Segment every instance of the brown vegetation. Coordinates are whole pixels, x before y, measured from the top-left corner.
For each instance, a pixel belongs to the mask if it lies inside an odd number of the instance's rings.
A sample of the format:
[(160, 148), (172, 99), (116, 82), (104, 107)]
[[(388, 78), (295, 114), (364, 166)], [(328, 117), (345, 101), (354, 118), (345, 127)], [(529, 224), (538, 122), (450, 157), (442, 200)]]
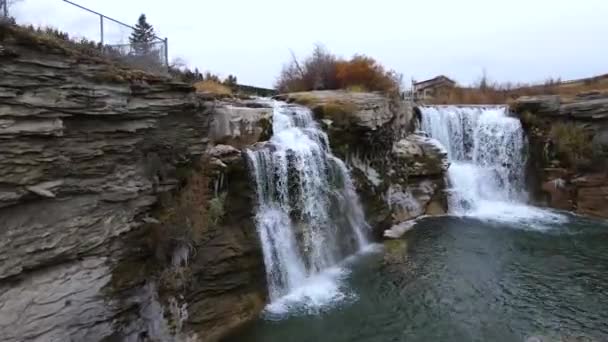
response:
[(349, 60), (342, 59), (329, 52), (322, 45), (316, 45), (312, 54), (303, 61), (299, 61), (294, 55), (291, 62), (285, 65), (275, 85), (279, 92), (292, 92), (335, 89), (351, 89), (359, 91), (399, 92), (402, 76), (391, 70), (387, 70), (374, 59), (364, 55), (355, 55)]
[(549, 79), (542, 84), (535, 85), (525, 84), (516, 84), (506, 83), (502, 84), (490, 82), (484, 75), (477, 84), (472, 87), (454, 87), (444, 92), (430, 101), (432, 104), (506, 104), (522, 96), (551, 95), (560, 95), (563, 101), (570, 100), (579, 94), (595, 91), (608, 91), (608, 74), (589, 78), (564, 82), (559, 79)]
[(331, 100), (318, 106), (314, 108), (315, 113), (322, 118), (327, 118), (332, 120), (336, 124), (342, 126), (347, 126), (351, 124), (352, 114), (356, 112), (357, 108), (355, 104), (347, 101)]
[(194, 83), (194, 87), (195, 87), (197, 92), (223, 96), (227, 96), (232, 95), (232, 89), (227, 86), (223, 84), (216, 81), (208, 80), (204, 80), (206, 81), (201, 81)]

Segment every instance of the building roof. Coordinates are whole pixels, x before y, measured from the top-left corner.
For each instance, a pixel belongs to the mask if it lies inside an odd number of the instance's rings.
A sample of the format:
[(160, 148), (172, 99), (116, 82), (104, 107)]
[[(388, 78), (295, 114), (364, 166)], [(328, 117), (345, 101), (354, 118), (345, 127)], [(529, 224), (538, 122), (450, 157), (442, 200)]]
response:
[(446, 82), (451, 84), (455, 86), (456, 82), (449, 78), (443, 75), (440, 75), (430, 79), (414, 83), (414, 86), (418, 89), (429, 87), (440, 83), (444, 83)]

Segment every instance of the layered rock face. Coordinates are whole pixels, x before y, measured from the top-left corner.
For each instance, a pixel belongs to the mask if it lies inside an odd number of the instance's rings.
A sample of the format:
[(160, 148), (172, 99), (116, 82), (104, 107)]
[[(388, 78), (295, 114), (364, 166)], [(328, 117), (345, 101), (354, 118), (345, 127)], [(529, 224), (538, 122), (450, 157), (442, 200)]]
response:
[(520, 117), (529, 137), (531, 149), (531, 187), (535, 189), (539, 200), (552, 207), (598, 217), (608, 218), (608, 155), (608, 94), (596, 92), (578, 95), (575, 99), (566, 100), (557, 95), (522, 97), (513, 104), (513, 109)]
[(252, 199), (254, 194), (240, 150), (230, 146), (212, 146), (207, 137), (238, 145), (256, 141), (268, 133), (268, 109), (200, 99), (189, 85), (118, 69), (113, 65), (69, 53), (57, 46), (24, 44), (3, 26), (0, 44), (0, 234), (0, 341), (171, 341), (190, 337), (205, 341), (216, 340), (229, 329), (256, 315), (265, 302), (266, 292), (263, 260), (252, 217)]
[(414, 129), (414, 121), (413, 110), (408, 104), (397, 99), (391, 99), (377, 93), (362, 93), (339, 91), (315, 91), (285, 95), (283, 99), (300, 103), (311, 107), (329, 135), (332, 150), (350, 166), (361, 200), (366, 212), (366, 217), (378, 236), (393, 238), (401, 236), (411, 225), (413, 219), (426, 215), (444, 214), (447, 209), (444, 175), (448, 167), (447, 154), (434, 140), (412, 133)]

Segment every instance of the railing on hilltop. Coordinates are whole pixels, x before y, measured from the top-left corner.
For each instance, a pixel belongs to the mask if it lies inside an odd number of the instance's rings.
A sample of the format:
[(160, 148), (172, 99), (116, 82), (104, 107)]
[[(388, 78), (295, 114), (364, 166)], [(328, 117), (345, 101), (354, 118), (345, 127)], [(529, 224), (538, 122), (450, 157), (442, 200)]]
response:
[[(136, 29), (132, 26), (85, 7), (68, 0), (62, 0), (65, 2), (99, 17), (99, 45), (103, 54), (132, 66), (146, 71), (160, 73), (166, 73), (169, 67), (168, 54), (168, 38), (161, 38), (155, 35), (152, 41), (143, 43), (132, 43), (108, 44), (104, 25), (108, 22), (119, 25), (122, 29), (126, 29), (131, 32)], [(0, 0), (6, 3), (7, 0)]]
[(0, 0), (0, 20), (4, 19), (9, 17), (8, 12), (8, 0)]

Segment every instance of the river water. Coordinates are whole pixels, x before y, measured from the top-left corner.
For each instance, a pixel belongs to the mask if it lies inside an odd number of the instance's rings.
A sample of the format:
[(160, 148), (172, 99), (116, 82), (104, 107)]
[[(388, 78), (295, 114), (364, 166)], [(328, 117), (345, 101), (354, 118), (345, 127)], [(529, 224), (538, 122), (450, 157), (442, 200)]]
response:
[(535, 224), (447, 216), (422, 220), (404, 241), (392, 241), (372, 252), (355, 257), (347, 267), (351, 271), (345, 276), (342, 292), (353, 294), (351, 299), (315, 312), (297, 310), (280, 316), (267, 313), (225, 341), (253, 342), (366, 341), (497, 341), (608, 341), (608, 224), (573, 216), (564, 216), (564, 221), (548, 223), (540, 228)]
[[(608, 341), (608, 223), (531, 206), (524, 184), (527, 141), (520, 122), (511, 116), (505, 106), (442, 106), (421, 108), (421, 128), (446, 148), (451, 165), (447, 173), (449, 206), (449, 215), (421, 220), (403, 239), (370, 246), (365, 239), (366, 224), (347, 167), (330, 153), (328, 138), (318, 127), (307, 109), (276, 103), (273, 147), (250, 153), (258, 191), (258, 229), (264, 250), (269, 285), (270, 303), (259, 318), (225, 341), (233, 342), (406, 341), (462, 342), (469, 341), (544, 341)], [(304, 214), (293, 215), (295, 206)], [(287, 187), (291, 177), (293, 186)]]

